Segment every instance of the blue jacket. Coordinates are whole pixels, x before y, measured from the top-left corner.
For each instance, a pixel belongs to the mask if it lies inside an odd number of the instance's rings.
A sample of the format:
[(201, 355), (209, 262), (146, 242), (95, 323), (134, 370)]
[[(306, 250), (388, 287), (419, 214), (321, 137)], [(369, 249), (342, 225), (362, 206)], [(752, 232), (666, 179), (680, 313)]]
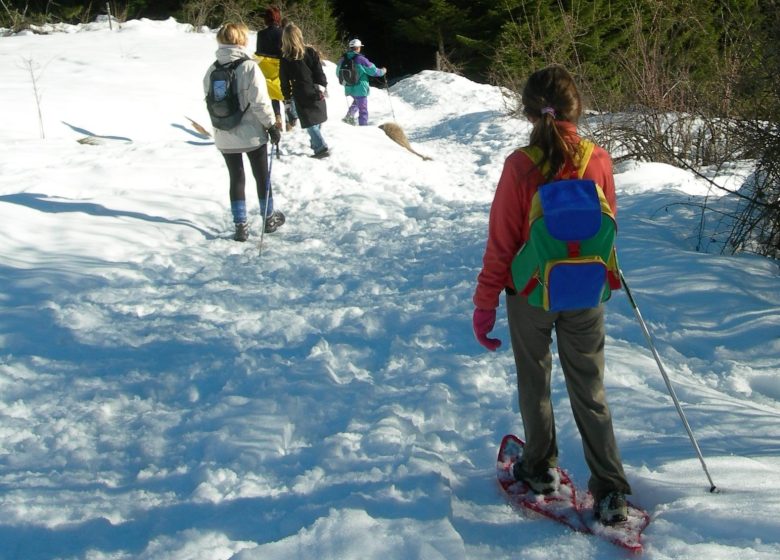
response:
[(359, 75), (359, 81), (354, 85), (344, 85), (345, 91), (345, 95), (353, 97), (366, 97), (370, 94), (369, 77), (380, 77), (385, 75), (385, 72), (378, 68), (369, 60), (363, 55), (355, 51), (350, 50), (343, 55), (338, 61), (336, 71), (338, 77), (341, 67), (346, 57), (350, 59), (354, 58), (355, 65), (358, 69)]

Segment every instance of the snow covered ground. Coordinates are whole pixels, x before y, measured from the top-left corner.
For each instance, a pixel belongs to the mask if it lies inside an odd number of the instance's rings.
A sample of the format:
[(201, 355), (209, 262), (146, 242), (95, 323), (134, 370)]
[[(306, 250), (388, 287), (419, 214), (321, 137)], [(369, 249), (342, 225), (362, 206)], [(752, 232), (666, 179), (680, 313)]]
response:
[[(497, 354), (484, 352), (471, 336), (471, 298), (484, 246), (489, 205), (505, 156), (528, 139), (528, 123), (507, 118), (499, 90), (448, 74), (425, 72), (370, 94), (371, 124), (398, 121), (426, 162), (390, 141), (378, 127), (354, 128), (340, 122), (347, 104), (328, 62), (330, 119), (322, 130), (334, 153), (328, 160), (312, 160), (305, 131), (286, 133), (271, 172), (278, 206), (289, 221), (258, 250), (257, 196), (248, 189), (254, 231), (249, 243), (233, 243), (224, 163), (209, 139), (195, 132), (186, 117), (207, 124), (200, 82), (217, 46), (212, 33), (193, 33), (178, 23), (141, 20), (110, 31), (104, 22), (0, 39), (0, 123), (0, 559), (395, 559), (624, 558), (626, 552), (548, 521), (524, 517), (507, 505), (495, 481), (495, 450), (505, 432), (522, 433), (504, 311), (495, 332), (506, 344)], [(608, 306), (607, 387), (618, 439), (636, 502), (653, 516), (645, 536), (645, 558), (776, 559), (780, 556), (780, 301), (778, 263), (751, 255), (723, 256), (694, 252), (698, 212), (686, 203), (708, 194), (706, 185), (689, 173), (665, 165), (629, 162), (617, 166), (622, 269), (654, 337), (720, 494), (713, 494), (624, 293), (617, 293)], [(562, 462), (581, 485), (588, 474), (559, 370), (553, 384)], [(39, 126), (32, 76), (38, 88), (43, 125)]]

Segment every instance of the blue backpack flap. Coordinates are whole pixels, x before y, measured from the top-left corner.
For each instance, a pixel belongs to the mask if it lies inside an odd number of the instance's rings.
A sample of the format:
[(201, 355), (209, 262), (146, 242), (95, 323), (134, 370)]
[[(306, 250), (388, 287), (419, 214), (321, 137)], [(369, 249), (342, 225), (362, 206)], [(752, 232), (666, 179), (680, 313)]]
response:
[[(512, 262), (512, 274), (515, 285), (522, 294), (528, 297), (529, 304), (552, 311), (563, 311), (595, 307), (610, 297), (613, 276), (617, 274), (617, 263), (614, 245), (616, 230), (614, 217), (601, 188), (593, 180), (581, 179), (559, 180), (540, 186), (533, 198), (529, 215), (529, 239)], [(588, 163), (586, 159), (580, 166), (579, 177)]]
[(538, 190), (545, 222), (551, 235), (555, 238), (562, 241), (574, 241), (591, 237), (597, 233), (601, 225), (601, 205), (594, 181), (586, 179), (571, 179), (569, 180), (556, 181), (541, 186)]

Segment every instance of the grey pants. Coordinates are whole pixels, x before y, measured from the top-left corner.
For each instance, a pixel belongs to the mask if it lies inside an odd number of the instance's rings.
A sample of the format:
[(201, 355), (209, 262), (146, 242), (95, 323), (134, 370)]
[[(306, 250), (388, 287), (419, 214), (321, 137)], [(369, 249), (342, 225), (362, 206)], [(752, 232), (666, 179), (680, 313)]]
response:
[(523, 465), (527, 471), (535, 474), (547, 468), (557, 466), (558, 453), (550, 385), (552, 362), (552, 328), (556, 331), (558, 351), (575, 421), (582, 439), (585, 459), (591, 473), (588, 487), (595, 499), (599, 500), (612, 491), (632, 493), (626, 479), (614, 435), (610, 410), (607, 404), (603, 385), (605, 336), (603, 307), (563, 312), (548, 312), (528, 304), (526, 297), (519, 295), (507, 295), (507, 310), (510, 333), (516, 366), (520, 409), (523, 421), (526, 441), (523, 453)]

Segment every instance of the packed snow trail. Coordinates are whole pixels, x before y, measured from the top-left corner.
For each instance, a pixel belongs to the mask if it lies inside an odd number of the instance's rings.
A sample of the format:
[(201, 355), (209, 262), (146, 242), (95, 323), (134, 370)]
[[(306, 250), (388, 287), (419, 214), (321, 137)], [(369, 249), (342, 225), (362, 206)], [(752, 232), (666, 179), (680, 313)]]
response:
[[(184, 116), (207, 123), (200, 82), (217, 46), (213, 34), (195, 33), (175, 22), (131, 21), (112, 33), (96, 23), (46, 35), (0, 37), (0, 61), (8, 74), (0, 87), (0, 103), (9, 108), (0, 131), (0, 348), (0, 559), (287, 558), (307, 553), (322, 558), (621, 558), (624, 553), (609, 543), (566, 532), (550, 522), (518, 518), (495, 485), (495, 446), (503, 434), (521, 430), (511, 352), (483, 353), (470, 331), (471, 299), (485, 241), (489, 205), (505, 156), (527, 140), (528, 123), (507, 117), (500, 90), (452, 75), (426, 71), (393, 85), (392, 110), (413, 146), (435, 160), (423, 161), (391, 141), (377, 126), (358, 128), (339, 122), (347, 103), (328, 62), (330, 118), (323, 131), (335, 154), (322, 161), (308, 158), (308, 136), (300, 130), (284, 135), (272, 178), (287, 224), (265, 239), (262, 257), (257, 255), (257, 202), (249, 190), (251, 243), (233, 243), (224, 161)], [(707, 193), (687, 172), (656, 164), (629, 162), (617, 166), (621, 263), (722, 494), (712, 495), (624, 293), (607, 303), (607, 392), (635, 502), (654, 517), (644, 536), (645, 558), (771, 559), (780, 556), (777, 427), (780, 416), (780, 303), (777, 264), (754, 256), (729, 257), (695, 253), (691, 236), (699, 215), (683, 203)], [(560, 371), (552, 383), (561, 459), (579, 486), (588, 478)], [(38, 62), (46, 140), (40, 140), (36, 109), (22, 55)], [(376, 90), (369, 101), (374, 125), (392, 120), (388, 96)], [(86, 131), (106, 139), (94, 145), (77, 143)], [(501, 318), (496, 331), (506, 339), (506, 320)]]

